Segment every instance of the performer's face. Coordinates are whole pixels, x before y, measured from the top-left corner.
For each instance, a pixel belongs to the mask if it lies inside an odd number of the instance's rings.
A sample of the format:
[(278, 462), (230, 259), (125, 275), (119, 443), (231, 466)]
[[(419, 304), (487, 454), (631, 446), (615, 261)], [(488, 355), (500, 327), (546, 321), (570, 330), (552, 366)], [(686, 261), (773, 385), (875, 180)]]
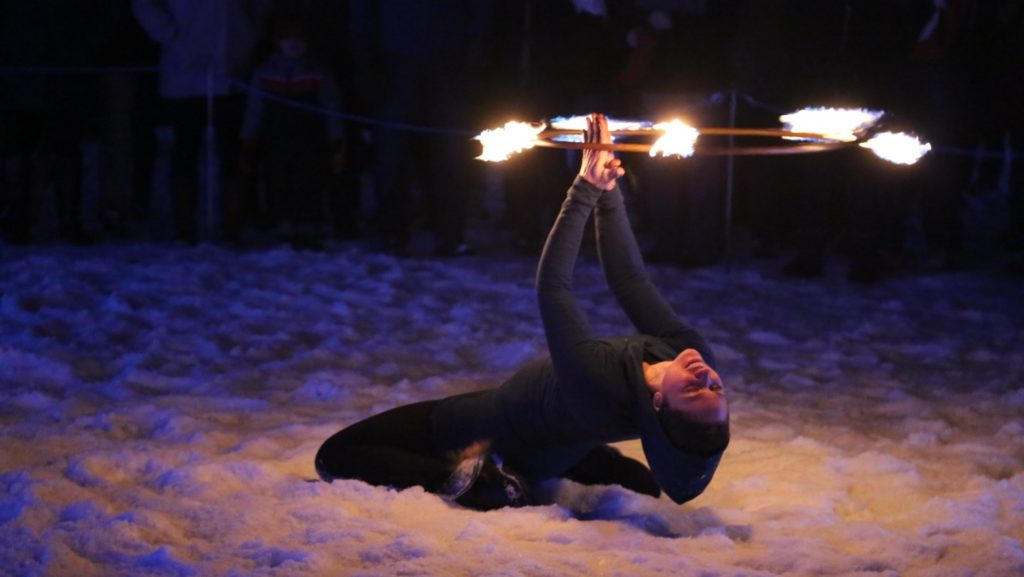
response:
[(708, 366), (698, 351), (691, 349), (685, 349), (674, 360), (665, 362), (660, 388), (661, 400), (655, 399), (656, 406), (660, 401), (662, 409), (669, 408), (683, 413), (695, 421), (706, 423), (720, 423), (728, 420), (728, 409), (726, 393), (720, 377), (715, 370)]

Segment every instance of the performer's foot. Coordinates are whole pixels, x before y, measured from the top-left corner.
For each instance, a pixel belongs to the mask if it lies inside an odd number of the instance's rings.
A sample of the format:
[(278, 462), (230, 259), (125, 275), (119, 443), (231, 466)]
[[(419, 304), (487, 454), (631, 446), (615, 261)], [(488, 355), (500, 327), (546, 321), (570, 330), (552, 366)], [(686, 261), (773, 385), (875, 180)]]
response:
[(455, 470), (444, 483), (438, 493), (448, 501), (456, 501), (466, 493), (472, 487), (479, 477), (487, 456), (483, 451), (474, 454), (466, 455), (458, 464)]
[(649, 469), (637, 460), (625, 456), (616, 448), (606, 445), (594, 448), (579, 462), (562, 475), (566, 478), (585, 485), (619, 485), (628, 490), (658, 498), (661, 494), (661, 490)]
[(522, 476), (505, 465), (499, 455), (493, 453), (486, 456), (475, 482), (459, 497), (454, 501), (468, 508), (485, 511), (508, 507), (522, 507), (532, 504), (528, 483)]

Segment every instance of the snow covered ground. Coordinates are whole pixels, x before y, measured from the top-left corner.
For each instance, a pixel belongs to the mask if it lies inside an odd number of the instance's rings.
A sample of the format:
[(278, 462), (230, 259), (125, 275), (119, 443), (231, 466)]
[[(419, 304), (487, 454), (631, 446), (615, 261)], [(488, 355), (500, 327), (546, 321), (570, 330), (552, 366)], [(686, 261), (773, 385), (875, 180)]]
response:
[[(811, 282), (777, 278), (768, 266), (747, 264), (695, 271), (652, 266), (652, 275), (672, 301), (713, 343), (732, 399), (733, 442), (708, 492), (683, 507), (609, 487), (553, 484), (554, 505), (481, 513), (452, 507), (417, 488), (400, 492), (356, 482), (313, 483), (312, 457), (322, 440), (343, 426), (391, 406), (494, 385), (544, 348), (532, 291), (533, 262), (524, 258), (396, 259), (343, 247), (317, 255), (283, 249), (236, 253), (212, 247), (0, 248), (0, 574), (16, 576), (498, 575), (746, 575), (1018, 576), (1024, 573), (1024, 290), (1021, 281), (986, 273), (924, 274), (893, 279), (872, 287), (852, 287), (836, 279)], [(611, 335), (629, 332), (626, 320), (611, 302), (592, 258), (578, 267), (578, 291), (598, 331)], [(622, 450), (640, 456), (639, 443), (625, 443)]]

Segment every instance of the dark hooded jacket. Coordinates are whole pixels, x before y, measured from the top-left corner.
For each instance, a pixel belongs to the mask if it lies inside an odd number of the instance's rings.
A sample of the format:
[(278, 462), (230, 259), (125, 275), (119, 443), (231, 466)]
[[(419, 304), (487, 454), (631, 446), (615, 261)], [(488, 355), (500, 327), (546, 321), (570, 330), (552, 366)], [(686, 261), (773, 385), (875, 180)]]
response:
[[(671, 445), (658, 424), (642, 369), (643, 360), (652, 363), (673, 359), (685, 348), (697, 349), (711, 368), (717, 366), (708, 343), (694, 330), (682, 322), (647, 277), (619, 188), (604, 192), (579, 177), (571, 187), (543, 251), (537, 272), (537, 293), (550, 356), (527, 364), (498, 388), (444, 399), (433, 414), (435, 442), (442, 451), (457, 451), (477, 441), (485, 441), (512, 466), (533, 481), (560, 476), (597, 445), (639, 438), (658, 485), (679, 504), (701, 494), (711, 478), (722, 454), (705, 457), (689, 455)], [(600, 261), (612, 292), (640, 334), (616, 339), (596, 339), (573, 293), (573, 274), (586, 222), (594, 211)]]

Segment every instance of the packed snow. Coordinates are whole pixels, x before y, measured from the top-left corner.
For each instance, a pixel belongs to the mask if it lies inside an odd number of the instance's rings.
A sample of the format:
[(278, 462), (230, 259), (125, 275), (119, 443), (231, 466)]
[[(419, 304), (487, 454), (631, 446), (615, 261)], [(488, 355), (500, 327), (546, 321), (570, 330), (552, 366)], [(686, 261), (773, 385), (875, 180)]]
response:
[[(455, 507), (417, 488), (399, 491), (355, 481), (314, 482), (313, 457), (321, 442), (343, 426), (397, 405), (497, 385), (522, 362), (546, 352), (532, 289), (533, 261), (526, 257), (490, 255), (460, 259), (394, 258), (342, 244), (322, 252), (138, 246), (0, 248), (0, 574), (15, 576), (240, 576), (244, 575), (649, 576), (1018, 576), (1024, 573), (1024, 282), (986, 271), (906, 274), (867, 288), (848, 285), (836, 276), (812, 282), (780, 278), (768, 264), (741, 263), (694, 271), (652, 265), (651, 275), (681, 313), (713, 343), (732, 402), (733, 441), (707, 493), (682, 506), (619, 489), (554, 482), (545, 487), (549, 504), (481, 513)], [(577, 291), (598, 332), (612, 336), (630, 332), (588, 249), (578, 268)], [(620, 448), (642, 459), (637, 441)]]

